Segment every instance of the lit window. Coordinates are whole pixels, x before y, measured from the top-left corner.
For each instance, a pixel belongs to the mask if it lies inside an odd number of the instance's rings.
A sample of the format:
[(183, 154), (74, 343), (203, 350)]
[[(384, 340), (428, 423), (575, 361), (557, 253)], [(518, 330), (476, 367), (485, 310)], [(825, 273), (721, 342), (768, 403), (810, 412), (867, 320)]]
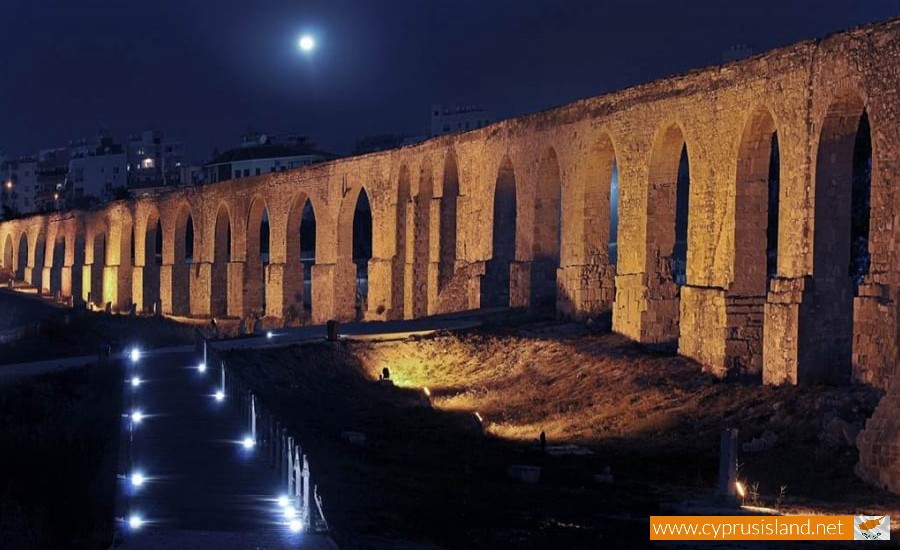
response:
[(154, 159), (150, 157), (146, 157), (142, 162), (142, 167), (145, 169), (152, 169), (154, 166)]

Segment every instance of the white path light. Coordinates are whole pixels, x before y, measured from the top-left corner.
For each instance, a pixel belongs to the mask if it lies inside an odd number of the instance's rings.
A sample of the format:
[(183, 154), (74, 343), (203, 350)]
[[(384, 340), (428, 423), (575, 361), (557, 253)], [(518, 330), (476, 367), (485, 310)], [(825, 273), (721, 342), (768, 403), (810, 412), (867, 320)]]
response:
[(296, 517), (297, 511), (293, 506), (287, 506), (284, 510), (284, 514), (287, 519), (292, 519)]
[(241, 443), (244, 449), (251, 449), (255, 446), (255, 442), (253, 438), (249, 436), (245, 436)]
[(144, 475), (140, 472), (134, 472), (131, 476), (131, 482), (134, 487), (140, 487), (144, 485), (145, 479)]
[(136, 347), (131, 350), (130, 354), (130, 358), (132, 362), (137, 362), (140, 358), (140, 350)]
[(133, 411), (131, 415), (131, 419), (133, 423), (137, 424), (141, 423), (144, 417), (143, 413), (140, 411)]
[(203, 373), (205, 372), (207, 367), (205, 363), (201, 362), (197, 367), (198, 372)]
[(288, 498), (286, 495), (282, 495), (277, 498), (277, 503), (280, 508), (285, 508), (288, 506), (289, 502)]
[(225, 396), (224, 392), (221, 390), (217, 390), (214, 395), (215, 401), (219, 402), (223, 401)]
[(273, 335), (272, 331), (267, 331), (266, 335), (267, 339), (271, 339), (273, 336)]
[(136, 530), (142, 527), (144, 522), (141, 516), (136, 514), (132, 514), (128, 519), (128, 524), (131, 529)]
[(130, 384), (131, 383), (132, 388), (137, 388), (142, 382), (142, 380), (137, 376), (132, 377)]
[(288, 524), (289, 530), (294, 533), (300, 532), (303, 528), (303, 524), (301, 520), (297, 519), (292, 519)]

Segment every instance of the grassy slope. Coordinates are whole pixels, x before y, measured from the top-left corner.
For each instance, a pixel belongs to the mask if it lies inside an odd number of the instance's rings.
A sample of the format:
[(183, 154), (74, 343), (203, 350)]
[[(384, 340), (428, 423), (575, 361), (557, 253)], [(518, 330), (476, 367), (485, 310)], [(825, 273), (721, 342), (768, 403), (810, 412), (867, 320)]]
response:
[[(550, 541), (577, 546), (646, 540), (645, 530), (618, 516), (644, 517), (657, 510), (658, 503), (706, 494), (715, 485), (719, 432), (724, 427), (740, 427), (742, 443), (770, 428), (780, 439), (772, 450), (742, 456), (742, 480), (758, 484), (764, 505), (773, 503), (781, 485), (788, 486), (784, 509), (896, 510), (896, 500), (859, 482), (852, 473), (856, 450), (821, 439), (823, 423), (834, 414), (850, 422), (869, 416), (879, 396), (869, 388), (782, 388), (724, 384), (701, 372), (696, 364), (682, 358), (651, 353), (613, 334), (592, 334), (574, 326), (536, 325), (507, 331), (483, 329), (464, 334), (389, 343), (354, 343), (341, 346), (322, 345), (234, 354), (230, 362), (278, 415), (287, 420), (312, 457), (314, 481), (322, 488), (330, 518), (346, 545), (378, 535), (427, 539), (454, 546), (483, 547), (514, 542), (537, 547)], [(543, 429), (550, 443), (573, 442), (589, 446), (597, 454), (582, 458), (547, 458), (526, 450)], [(511, 463), (542, 464), (545, 480), (539, 487), (525, 487), (506, 480), (505, 469)], [(592, 487), (589, 475), (609, 464), (618, 481), (614, 487)], [(340, 441), (340, 430), (364, 430), (371, 443), (362, 450)], [(386, 365), (399, 388), (386, 388), (375, 382)], [(484, 415), (487, 437), (482, 437), (472, 417), (474, 410)], [(432, 391), (434, 409), (420, 407), (424, 385)]]

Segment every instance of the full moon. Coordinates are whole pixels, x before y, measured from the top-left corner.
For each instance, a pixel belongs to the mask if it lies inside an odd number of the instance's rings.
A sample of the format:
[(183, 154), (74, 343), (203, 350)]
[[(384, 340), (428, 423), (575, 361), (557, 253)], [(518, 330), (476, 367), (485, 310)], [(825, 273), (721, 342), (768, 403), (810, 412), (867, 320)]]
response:
[(299, 47), (302, 51), (308, 52), (313, 50), (315, 46), (315, 40), (310, 35), (305, 35), (300, 38), (298, 43)]

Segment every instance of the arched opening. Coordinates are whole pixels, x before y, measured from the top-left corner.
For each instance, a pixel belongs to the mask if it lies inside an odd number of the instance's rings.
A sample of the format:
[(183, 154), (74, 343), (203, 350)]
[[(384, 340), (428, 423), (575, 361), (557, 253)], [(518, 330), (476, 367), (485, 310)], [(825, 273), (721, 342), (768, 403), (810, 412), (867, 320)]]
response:
[(310, 319), (312, 314), (312, 268), (315, 263), (316, 247), (316, 220), (312, 202), (301, 192), (292, 202), (288, 219), (287, 234), (287, 263), (285, 275), (285, 290), (290, 292), (288, 307), (295, 310), (293, 314), (304, 320)]
[(73, 304), (78, 305), (84, 304), (83, 282), (84, 278), (85, 252), (85, 238), (82, 225), (78, 224), (73, 240), (73, 251), (71, 277), (72, 282), (71, 287), (73, 300)]
[(91, 276), (91, 287), (89, 301), (97, 307), (103, 308), (104, 304), (103, 300), (104, 294), (103, 290), (104, 270), (106, 263), (106, 246), (107, 242), (106, 233), (106, 227), (104, 223), (103, 229), (96, 232), (93, 237), (93, 259), (90, 272)]
[(540, 161), (535, 199), (535, 210), (533, 230), (533, 262), (530, 279), (531, 285), (531, 306), (538, 308), (555, 308), (557, 290), (556, 273), (560, 263), (561, 229), (561, 186), (558, 161), (555, 152), (551, 147)]
[(27, 235), (23, 232), (20, 237), (18, 246), (15, 279), (25, 282), (25, 276), (28, 259), (28, 250)]
[(53, 253), (50, 273), (49, 288), (50, 294), (56, 296), (62, 294), (62, 279), (63, 267), (65, 263), (66, 251), (66, 242), (64, 232), (59, 232), (54, 240)]
[(367, 308), (368, 292), (368, 266), (373, 254), (372, 215), (370, 201), (365, 189), (361, 189), (354, 210), (353, 220), (352, 257), (356, 270), (356, 318), (361, 320)]
[(263, 198), (257, 197), (252, 202), (248, 218), (247, 235), (247, 256), (245, 266), (245, 305), (246, 311), (263, 318), (266, 313), (266, 268), (269, 263), (270, 245), (270, 238), (269, 215), (267, 206)]
[(415, 318), (426, 316), (428, 312), (428, 271), (431, 260), (430, 251), (430, 229), (431, 207), (433, 192), (433, 175), (430, 163), (426, 162), (422, 165), (419, 181), (419, 188), (414, 205), (414, 246), (412, 262), (412, 304), (411, 316)]
[(46, 235), (42, 229), (38, 234), (35, 244), (33, 268), (31, 272), (31, 279), (30, 284), (43, 292), (42, 276), (45, 263), (46, 245)]
[(226, 207), (222, 204), (218, 210), (215, 225), (215, 235), (212, 271), (211, 315), (215, 317), (227, 317), (230, 290), (228, 284), (228, 265), (231, 260), (232, 241), (230, 216)]
[(657, 135), (651, 155), (648, 186), (646, 266), (648, 299), (642, 329), (644, 341), (654, 343), (671, 343), (677, 340), (679, 333), (679, 289), (686, 281), (687, 237), (689, 222), (690, 171), (688, 150), (681, 128), (673, 123)]
[[(395, 255), (392, 267), (393, 271), (392, 296), (392, 308), (395, 316), (405, 318), (413, 316), (413, 305), (415, 298), (415, 294), (411, 289), (407, 289), (407, 284), (412, 285), (415, 256), (415, 242), (411, 243), (411, 250), (408, 249), (407, 242), (408, 209), (411, 203), (410, 176), (407, 165), (402, 165), (399, 171), (396, 207)], [(412, 236), (415, 237), (415, 208), (412, 212)]]
[(509, 158), (505, 156), (500, 165), (494, 191), (493, 211), (492, 256), (486, 263), (485, 272), (481, 285), (481, 307), (510, 307), (510, 267), (516, 256), (517, 193), (514, 169)]
[(459, 192), (459, 185), (458, 172), (455, 154), (451, 153), (446, 156), (442, 186), (442, 194), (440, 202), (440, 224), (439, 247), (438, 290), (442, 292), (452, 279), (455, 271), (457, 248), (457, 207)]
[(7, 234), (6, 238), (4, 242), (3, 257), (3, 267), (5, 271), (12, 275), (15, 271), (15, 267), (13, 264), (13, 243), (11, 235)]
[(144, 263), (142, 284), (143, 296), (142, 308), (144, 312), (155, 312), (159, 309), (160, 291), (160, 267), (162, 263), (163, 233), (159, 217), (154, 213), (148, 218), (144, 238)]
[(853, 300), (859, 283), (869, 270), (868, 244), (872, 166), (872, 147), (870, 126), (863, 99), (856, 94), (844, 93), (830, 105), (823, 122), (816, 157), (812, 287), (801, 308), (799, 363), (798, 382), (847, 382), (850, 377), (852, 360)]
[(609, 190), (609, 200), (610, 204), (609, 209), (609, 237), (607, 245), (608, 255), (608, 261), (611, 266), (616, 266), (618, 262), (618, 231), (619, 209), (619, 175), (617, 162), (613, 159), (612, 166), (610, 171)]
[(726, 295), (726, 316), (728, 325), (726, 335), (726, 376), (757, 379), (761, 376), (763, 365), (764, 308), (770, 280), (777, 272), (777, 247), (780, 169), (777, 132), (774, 121), (767, 109), (761, 108), (752, 113), (741, 138), (737, 163), (734, 214), (734, 250), (733, 279)]
[(191, 301), (190, 272), (194, 259), (195, 247), (195, 231), (191, 209), (188, 205), (183, 205), (178, 212), (175, 225), (174, 242), (174, 260), (172, 268), (172, 286), (171, 290), (172, 302), (172, 311), (173, 315), (187, 316), (191, 314), (190, 299)]

